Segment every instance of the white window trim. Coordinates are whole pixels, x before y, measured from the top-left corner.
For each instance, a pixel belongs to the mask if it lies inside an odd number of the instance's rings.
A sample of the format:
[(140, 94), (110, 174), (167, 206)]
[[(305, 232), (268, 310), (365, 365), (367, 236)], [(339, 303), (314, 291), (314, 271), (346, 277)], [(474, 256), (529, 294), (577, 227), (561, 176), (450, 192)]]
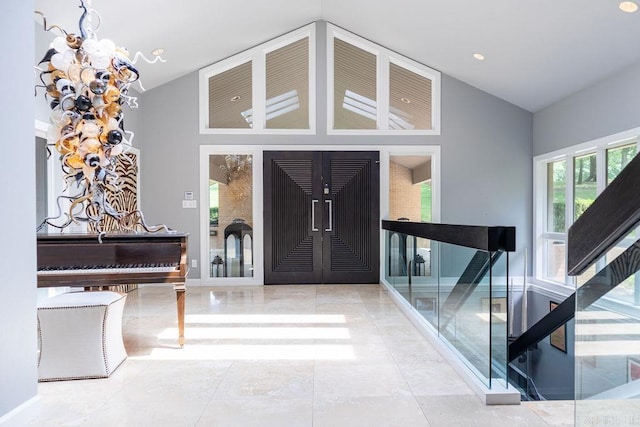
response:
[[(334, 25), (327, 23), (326, 49), (327, 53), (327, 134), (332, 135), (440, 135), (441, 103), (441, 73), (433, 69), (376, 44)], [(372, 54), (376, 55), (377, 114), (377, 129), (334, 129), (334, 38), (340, 39)], [(389, 105), (389, 63), (396, 64), (432, 81), (432, 100), (431, 117), (432, 129), (404, 130), (390, 130), (388, 125)]]
[[(316, 131), (316, 31), (315, 22), (258, 46), (206, 67), (199, 71), (199, 129), (201, 134), (282, 134), (315, 135)], [(309, 41), (308, 57), (309, 111), (309, 129), (267, 129), (265, 121), (266, 99), (266, 55), (273, 51), (307, 37)], [(254, 114), (254, 128), (210, 128), (208, 123), (209, 115), (208, 81), (210, 77), (231, 69), (248, 61), (252, 61), (252, 106)]]
[[(199, 229), (200, 251), (200, 285), (204, 286), (217, 285), (264, 285), (264, 255), (263, 232), (263, 215), (262, 211), (263, 203), (262, 181), (263, 169), (263, 151), (261, 147), (244, 145), (245, 146), (219, 145), (201, 145), (200, 150), (200, 225)], [(252, 239), (253, 245), (253, 277), (211, 277), (210, 273), (209, 246), (208, 238), (204, 237), (209, 235), (209, 155), (223, 155), (226, 154), (252, 155), (252, 199), (253, 233)]]
[[(60, 158), (61, 157), (52, 153), (47, 159), (46, 165), (47, 195), (46, 206), (47, 204), (46, 213), (49, 216), (55, 216), (58, 209), (57, 206), (57, 197), (63, 194), (64, 188), (64, 180)], [(48, 123), (35, 119), (35, 136), (47, 140), (47, 136), (50, 125)], [(54, 233), (59, 230), (54, 227), (49, 225), (46, 230), (50, 233)], [(42, 219), (38, 218), (39, 222)]]
[[(240, 286), (264, 284), (264, 242), (263, 199), (263, 151), (318, 151), (319, 147), (310, 145), (200, 145), (199, 175), (200, 207), (199, 229), (201, 277), (199, 282), (191, 286)], [(209, 232), (209, 174), (209, 156), (218, 154), (251, 154), (253, 158), (253, 189), (252, 193), (254, 262), (254, 277), (235, 278), (210, 277), (209, 262), (209, 246), (207, 237)], [(432, 222), (439, 222), (441, 218), (441, 147), (436, 145), (420, 146), (403, 146), (375, 145), (371, 146), (355, 145), (329, 145), (321, 147), (322, 151), (378, 151), (380, 155), (380, 219), (387, 219), (389, 214), (389, 160), (391, 155), (418, 155), (431, 157), (432, 215)], [(380, 279), (384, 279), (384, 257), (380, 258)], [(381, 251), (384, 247), (384, 233), (380, 233)]]
[[(573, 174), (574, 168), (573, 161), (575, 157), (592, 153), (596, 153), (597, 192), (598, 196), (604, 189), (606, 185), (606, 150), (626, 145), (636, 140), (640, 147), (640, 127), (632, 129), (579, 144), (534, 157), (533, 162), (533, 187), (534, 207), (533, 218), (534, 244), (532, 282), (541, 284), (575, 288), (575, 279), (571, 276), (566, 276), (564, 283), (555, 282), (545, 278), (546, 262), (544, 248), (545, 242), (551, 239), (567, 242), (567, 233), (552, 233), (546, 231), (547, 207), (547, 163), (565, 160), (566, 168), (566, 184), (565, 231), (573, 224), (574, 211), (573, 184)], [(567, 262), (565, 257), (565, 267)]]

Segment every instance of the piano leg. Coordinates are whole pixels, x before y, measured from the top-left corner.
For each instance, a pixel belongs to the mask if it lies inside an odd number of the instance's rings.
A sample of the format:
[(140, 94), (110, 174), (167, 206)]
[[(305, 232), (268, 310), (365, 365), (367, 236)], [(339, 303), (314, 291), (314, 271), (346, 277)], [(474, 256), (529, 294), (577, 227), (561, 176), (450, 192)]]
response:
[(179, 333), (178, 342), (181, 347), (183, 347), (185, 342), (184, 333), (185, 306), (185, 297), (186, 287), (184, 283), (179, 285), (174, 285), (174, 289), (176, 292), (177, 303), (178, 325), (178, 329)]

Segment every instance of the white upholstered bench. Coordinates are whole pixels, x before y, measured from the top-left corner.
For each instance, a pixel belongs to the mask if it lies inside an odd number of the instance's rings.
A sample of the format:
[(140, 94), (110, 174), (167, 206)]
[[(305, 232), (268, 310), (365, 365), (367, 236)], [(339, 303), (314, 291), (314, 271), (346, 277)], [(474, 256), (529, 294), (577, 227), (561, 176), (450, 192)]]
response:
[(50, 381), (109, 377), (127, 356), (122, 337), (122, 318), (126, 295), (108, 291), (97, 291), (95, 292), (72, 292), (58, 295), (46, 300), (38, 306), (38, 333), (40, 353), (38, 363), (38, 381)]

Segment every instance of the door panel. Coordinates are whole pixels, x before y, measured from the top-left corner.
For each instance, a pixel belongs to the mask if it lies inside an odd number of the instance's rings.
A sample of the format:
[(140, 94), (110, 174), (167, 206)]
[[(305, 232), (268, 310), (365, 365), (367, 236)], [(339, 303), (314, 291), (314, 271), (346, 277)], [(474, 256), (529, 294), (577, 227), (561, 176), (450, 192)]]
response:
[[(316, 218), (318, 209), (316, 201), (320, 191), (321, 172), (312, 166), (322, 156), (313, 152), (264, 152), (264, 183), (265, 233), (265, 284), (288, 283), (320, 283), (322, 278), (321, 261), (321, 234), (312, 231), (313, 225), (311, 220)], [(312, 208), (315, 208), (316, 214), (312, 215)]]
[(323, 246), (323, 283), (378, 283), (379, 279), (379, 168), (377, 152), (324, 152), (323, 173), (324, 183), (329, 190), (329, 195), (323, 195), (327, 215)]
[(264, 152), (265, 259), (265, 283), (379, 283), (379, 169), (377, 152)]

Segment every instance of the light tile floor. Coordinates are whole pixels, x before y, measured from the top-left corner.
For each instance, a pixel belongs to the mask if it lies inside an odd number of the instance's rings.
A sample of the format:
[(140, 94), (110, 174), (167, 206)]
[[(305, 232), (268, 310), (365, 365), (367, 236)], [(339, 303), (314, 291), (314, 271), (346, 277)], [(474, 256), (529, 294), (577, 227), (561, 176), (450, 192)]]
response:
[(192, 287), (187, 290), (186, 345), (181, 350), (176, 343), (175, 295), (169, 287), (144, 287), (128, 294), (123, 322), (124, 338), (129, 357), (108, 379), (39, 383), (43, 403), (31, 426), (342, 426), (572, 426), (573, 413), (555, 405), (550, 412), (534, 404), (514, 406), (485, 406), (396, 306), (382, 287), (374, 285), (300, 285), (241, 288)]

